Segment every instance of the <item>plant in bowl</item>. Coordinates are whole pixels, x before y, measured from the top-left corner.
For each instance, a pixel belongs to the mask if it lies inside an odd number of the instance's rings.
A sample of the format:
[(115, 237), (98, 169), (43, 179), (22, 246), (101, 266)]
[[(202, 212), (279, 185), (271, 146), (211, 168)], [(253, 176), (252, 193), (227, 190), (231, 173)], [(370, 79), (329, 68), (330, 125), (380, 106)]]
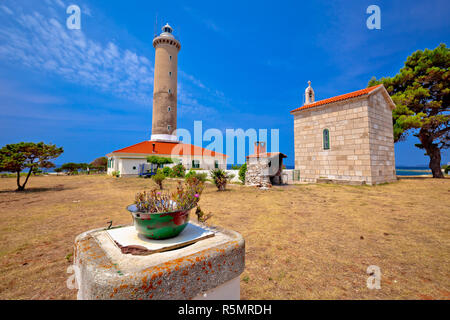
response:
[(135, 199), (135, 203), (127, 207), (128, 211), (132, 214), (134, 225), (138, 233), (143, 236), (153, 239), (165, 239), (177, 236), (184, 230), (189, 220), (189, 214), (192, 209), (197, 206), (202, 192), (204, 188), (204, 183), (196, 178), (191, 178), (183, 184), (180, 181), (175, 191), (157, 190), (145, 191), (137, 193)]

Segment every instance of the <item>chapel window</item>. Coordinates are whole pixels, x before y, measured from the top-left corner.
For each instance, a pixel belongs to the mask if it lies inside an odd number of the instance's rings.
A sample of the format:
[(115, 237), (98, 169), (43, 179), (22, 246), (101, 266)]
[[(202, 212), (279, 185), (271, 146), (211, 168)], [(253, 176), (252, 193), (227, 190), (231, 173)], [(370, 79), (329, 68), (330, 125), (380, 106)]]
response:
[(329, 131), (328, 129), (324, 129), (323, 132), (323, 149), (325, 150), (329, 150), (330, 148), (330, 142)]

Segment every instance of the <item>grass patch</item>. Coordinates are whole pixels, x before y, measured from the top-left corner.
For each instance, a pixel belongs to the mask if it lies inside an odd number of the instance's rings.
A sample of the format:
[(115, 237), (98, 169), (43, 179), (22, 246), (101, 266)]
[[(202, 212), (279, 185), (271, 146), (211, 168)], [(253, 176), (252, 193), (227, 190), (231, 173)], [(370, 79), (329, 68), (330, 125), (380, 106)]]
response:
[[(311, 184), (274, 187), (264, 191), (231, 183), (228, 192), (218, 192), (215, 186), (208, 182), (200, 203), (202, 210), (214, 214), (209, 223), (234, 230), (242, 234), (246, 242), (246, 267), (241, 279), (241, 299), (421, 299), (426, 296), (436, 299), (448, 299), (450, 295), (450, 199), (450, 179), (415, 178), (411, 179), (402, 178), (398, 182), (375, 186), (347, 186), (331, 184)], [(124, 207), (132, 203), (136, 192), (157, 186), (151, 179), (128, 178), (112, 179), (106, 176), (52, 176), (32, 177), (29, 183), (31, 192), (15, 192), (15, 179), (0, 179), (0, 266), (0, 299), (76, 299), (76, 291), (68, 290), (65, 283), (68, 277), (67, 268), (72, 262), (73, 241), (78, 234), (96, 228), (106, 228), (112, 220), (113, 227), (132, 223), (131, 217)], [(369, 265), (378, 265), (382, 271), (381, 290), (369, 290), (366, 286), (367, 277), (366, 270)], [(178, 180), (168, 179), (163, 183), (166, 189), (174, 189)]]

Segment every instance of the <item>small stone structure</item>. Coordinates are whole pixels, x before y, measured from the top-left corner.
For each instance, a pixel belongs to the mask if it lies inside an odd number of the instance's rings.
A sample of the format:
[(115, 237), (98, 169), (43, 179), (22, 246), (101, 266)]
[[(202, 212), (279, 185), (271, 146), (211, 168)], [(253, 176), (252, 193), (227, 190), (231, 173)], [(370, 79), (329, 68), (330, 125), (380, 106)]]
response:
[(266, 146), (265, 142), (255, 142), (255, 153), (247, 157), (247, 170), (245, 178), (245, 185), (254, 186), (265, 188), (284, 183), (282, 178), (283, 164), (283, 159), (287, 157), (287, 156), (279, 152), (266, 153)]
[(239, 276), (243, 272), (245, 263), (245, 243), (241, 235), (233, 231), (213, 227), (214, 236), (199, 241), (181, 248), (145, 255), (124, 254), (105, 229), (91, 230), (80, 235), (75, 239), (74, 258), (76, 279), (79, 291), (77, 299), (96, 300), (116, 299), (139, 300), (161, 299), (165, 300), (200, 299), (240, 299), (240, 281)]
[(290, 112), (294, 117), (295, 167), (300, 173), (300, 181), (307, 182), (330, 182), (350, 184), (375, 184), (396, 181), (394, 146), (392, 114), (395, 105), (383, 85), (379, 85), (315, 102), (315, 95), (309, 81), (309, 85), (305, 92), (305, 105)]

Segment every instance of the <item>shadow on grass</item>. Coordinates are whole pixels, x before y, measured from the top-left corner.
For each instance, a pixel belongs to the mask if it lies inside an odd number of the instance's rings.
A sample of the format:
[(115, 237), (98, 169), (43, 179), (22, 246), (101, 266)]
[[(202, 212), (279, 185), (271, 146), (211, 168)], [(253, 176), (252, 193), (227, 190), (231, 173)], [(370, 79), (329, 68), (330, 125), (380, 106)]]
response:
[(74, 189), (73, 187), (69, 187), (62, 185), (58, 185), (56, 186), (49, 187), (31, 188), (25, 188), (25, 190), (21, 191), (17, 191), (17, 189), (11, 190), (0, 190), (0, 194), (9, 193), (23, 194), (30, 193), (48, 192), (51, 191), (61, 191)]

